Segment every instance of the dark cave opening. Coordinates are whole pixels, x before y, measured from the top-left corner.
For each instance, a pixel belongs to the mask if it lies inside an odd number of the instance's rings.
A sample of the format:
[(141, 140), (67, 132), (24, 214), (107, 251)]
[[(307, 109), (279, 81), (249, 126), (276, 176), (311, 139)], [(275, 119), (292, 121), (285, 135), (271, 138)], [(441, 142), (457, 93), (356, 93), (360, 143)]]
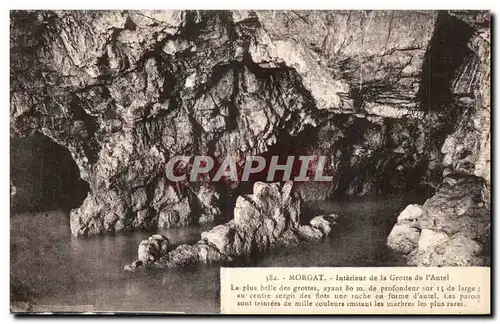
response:
[(10, 138), (10, 177), (11, 183), (15, 188), (15, 194), (11, 196), (11, 212), (42, 211), (61, 209), (67, 211), (81, 205), (89, 190), (88, 184), (80, 178), (80, 172), (69, 151), (56, 143), (48, 137), (38, 133), (22, 138)]
[[(425, 55), (422, 70), (422, 76), (420, 88), (417, 96), (425, 110), (430, 111), (434, 111), (442, 114), (442, 118), (446, 118), (444, 125), (446, 127), (454, 127), (457, 119), (461, 112), (456, 105), (453, 105), (454, 95), (451, 89), (452, 83), (460, 67), (472, 53), (467, 45), (475, 30), (468, 24), (444, 11), (440, 11), (435, 24), (435, 30)], [(449, 130), (444, 130), (443, 133), (449, 132)]]

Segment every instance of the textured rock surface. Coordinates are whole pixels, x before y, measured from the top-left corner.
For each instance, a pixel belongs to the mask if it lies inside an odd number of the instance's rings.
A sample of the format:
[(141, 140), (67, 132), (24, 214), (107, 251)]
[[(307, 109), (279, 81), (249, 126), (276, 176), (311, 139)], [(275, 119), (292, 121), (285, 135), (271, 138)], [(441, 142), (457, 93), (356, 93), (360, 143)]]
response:
[(416, 205), (409, 205), (398, 218), (398, 222), (392, 230), (388, 238), (388, 246), (394, 250), (407, 255), (408, 264), (422, 266), (471, 266), (490, 265), (490, 208), (488, 204), (488, 185), (484, 179), (473, 176), (464, 176), (457, 179), (449, 177), (445, 178), (435, 195), (426, 201), (421, 209)]
[[(234, 155), (242, 160), (251, 154), (321, 154), (329, 157), (327, 171), (335, 177), (331, 183), (314, 185), (301, 190), (304, 199), (323, 199), (333, 194), (361, 195), (406, 191), (418, 187), (421, 182), (434, 183), (442, 171), (440, 148), (446, 136), (452, 134), (447, 143), (475, 141), (474, 160), (478, 166), (467, 170), (477, 175), (486, 172), (489, 159), (487, 152), (489, 134), (480, 130), (487, 113), (475, 114), (477, 122), (469, 125), (477, 130), (472, 141), (464, 131), (449, 129), (471, 110), (467, 82), (457, 81), (456, 91), (463, 95), (463, 104), (451, 103), (447, 96), (428, 94), (429, 84), (436, 90), (446, 88), (458, 70), (470, 71), (463, 63), (469, 59), (466, 43), (453, 36), (463, 31), (463, 14), (419, 11), (37, 11), (22, 12), (13, 11), (11, 15), (11, 136), (23, 136), (38, 131), (68, 149), (79, 168), (81, 177), (89, 184), (89, 192), (83, 204), (71, 212), (71, 230), (76, 236), (136, 229), (179, 226), (200, 222), (221, 221), (225, 219), (223, 206), (252, 187), (236, 183), (171, 185), (165, 179), (165, 163), (174, 155), (206, 154), (218, 158)], [(479, 53), (484, 47), (482, 34), (471, 38), (470, 47)], [(471, 64), (484, 69), (490, 62), (480, 55)], [(443, 151), (445, 155), (461, 155), (450, 148)], [(481, 72), (477, 80), (489, 82)], [(440, 73), (428, 74), (438, 67)]]
[(404, 253), (411, 253), (418, 245), (420, 234), (420, 228), (419, 220), (422, 213), (421, 206), (413, 204), (407, 206), (398, 217), (397, 223), (393, 228), (388, 237), (387, 244), (393, 250)]
[(485, 12), (475, 12), (459, 11), (450, 13), (451, 17), (461, 22), (463, 31), (471, 35), (467, 44), (465, 58), (450, 83), (450, 92), (453, 99), (452, 103), (457, 112), (457, 123), (443, 144), (441, 151), (443, 155), (444, 178), (435, 195), (426, 201), (422, 208), (422, 215), (415, 221), (415, 225), (409, 225), (399, 219), (388, 238), (388, 246), (397, 251), (408, 254), (408, 263), (423, 266), (457, 266), (490, 265), (491, 180), (490, 175), (490, 58), (490, 14)]
[[(225, 224), (216, 226), (212, 229), (201, 234), (201, 240), (194, 245), (181, 245), (164, 256), (152, 259), (153, 262), (145, 262), (138, 266), (147, 267), (180, 267), (192, 264), (219, 262), (230, 262), (254, 255), (280, 245), (285, 246), (295, 244), (301, 241), (319, 241), (328, 235), (338, 219), (336, 215), (318, 216), (312, 219), (309, 225), (299, 225), (301, 199), (293, 188), (292, 181), (281, 185), (277, 183), (268, 184), (256, 181), (253, 188), (253, 194), (243, 195), (238, 198), (234, 212), (234, 219)], [(150, 244), (149, 240), (144, 240), (139, 246), (139, 257), (143, 249), (143, 243)], [(128, 270), (137, 268), (135, 262), (124, 268)]]
[(469, 25), (474, 32), (468, 43), (470, 52), (453, 81), (452, 88), (453, 93), (457, 99), (457, 104), (467, 106), (453, 134), (447, 137), (441, 150), (444, 155), (443, 163), (446, 168), (445, 172), (475, 175), (486, 180), (488, 187), (491, 182), (490, 175), (491, 167), (490, 163), (491, 146), (490, 142), (491, 132), (491, 39), (490, 12), (476, 12), (470, 13), (458, 11), (451, 14)]
[(242, 162), (247, 155), (312, 154), (328, 156), (327, 172), (335, 176), (331, 183), (315, 184), (305, 183), (300, 191), (304, 199), (324, 199), (332, 195), (364, 195), (406, 191), (417, 188), (424, 182), (434, 186), (439, 183), (443, 168), (489, 178), (489, 33), (488, 14), (461, 12), (392, 11), (152, 11), (12, 11), (11, 16), (11, 72), (10, 131), (13, 138), (39, 132), (68, 149), (78, 166), (81, 178), (89, 184), (89, 192), (83, 204), (71, 212), (71, 231), (76, 236), (137, 229), (179, 226), (200, 222), (222, 222), (228, 218), (224, 205), (232, 205), (239, 194), (248, 193), (252, 185), (230, 182), (213, 184), (187, 183), (173, 185), (165, 179), (165, 164), (172, 156), (204, 154), (220, 158), (235, 156)]
[(156, 234), (151, 236), (146, 240), (141, 241), (139, 245), (138, 252), (138, 260), (145, 263), (149, 262), (153, 262), (157, 260), (168, 252), (168, 246), (169, 242), (167, 238), (160, 234)]

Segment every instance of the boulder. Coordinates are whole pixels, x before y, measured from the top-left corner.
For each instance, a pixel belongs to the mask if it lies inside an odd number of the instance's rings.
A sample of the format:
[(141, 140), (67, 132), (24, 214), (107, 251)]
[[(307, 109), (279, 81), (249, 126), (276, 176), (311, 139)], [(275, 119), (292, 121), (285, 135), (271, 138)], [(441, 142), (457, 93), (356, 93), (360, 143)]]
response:
[(422, 214), (422, 209), (420, 205), (414, 204), (410, 204), (401, 212), (397, 219), (397, 223), (393, 228), (390, 233), (387, 240), (387, 246), (393, 250), (400, 253), (407, 254), (413, 251), (418, 245), (420, 236), (419, 219)]
[(416, 225), (419, 219), (422, 214), (422, 206), (417, 204), (410, 204), (401, 212), (397, 219), (398, 223), (402, 224), (403, 223), (412, 224)]
[(445, 178), (435, 194), (425, 202), (421, 208), (417, 205), (410, 205), (398, 216), (398, 222), (389, 234), (387, 244), (391, 249), (408, 255), (407, 262), (412, 265), (423, 266), (480, 266), (489, 265), (490, 261), (489, 253), (490, 249), (490, 216), (489, 195), (484, 193), (487, 185), (484, 179), (475, 176), (451, 174)]
[(155, 234), (146, 239), (140, 242), (138, 250), (138, 260), (139, 260), (145, 263), (153, 262), (157, 260), (163, 256), (167, 254), (169, 241), (166, 237), (160, 234)]
[(447, 241), (448, 241), (449, 238), (447, 234), (443, 232), (435, 231), (430, 229), (424, 228), (426, 229), (422, 229), (419, 240), (418, 241), (418, 250), (420, 251), (424, 251), (430, 249), (443, 243)]
[(312, 219), (311, 218), (310, 225), (314, 228), (316, 228), (320, 230), (325, 236), (329, 234), (333, 226), (337, 223), (338, 219), (338, 215), (334, 214), (329, 214), (331, 215), (323, 215), (317, 216)]
[(420, 231), (416, 228), (411, 227), (406, 224), (396, 224), (391, 231), (388, 237), (387, 242), (387, 246), (393, 250), (402, 253), (407, 254), (413, 251), (418, 245), (420, 235)]
[(200, 263), (200, 259), (199, 252), (196, 246), (184, 244), (179, 246), (168, 254), (167, 257), (164, 257), (163, 260), (159, 260), (159, 265), (169, 267), (183, 267), (191, 265)]
[(198, 254), (200, 263), (218, 263), (229, 262), (233, 259), (227, 255), (221, 253), (218, 249), (211, 245), (207, 242), (201, 239), (195, 246), (198, 250)]
[(301, 225), (298, 229), (298, 238), (303, 241), (307, 241), (312, 242), (321, 240), (321, 239), (326, 236), (322, 233), (322, 231), (317, 228), (311, 226), (305, 225)]
[(484, 247), (476, 241), (469, 238), (461, 233), (459, 233), (437, 245), (432, 245), (424, 250), (418, 250), (412, 257), (409, 262), (411, 265), (439, 267), (452, 266), (483, 266), (488, 265), (488, 257), (483, 254), (485, 254)]
[(238, 196), (234, 212), (234, 219), (224, 224), (216, 226), (210, 230), (202, 233), (200, 241), (193, 245), (182, 245), (166, 254), (158, 252), (157, 244), (153, 244), (162, 238), (153, 236), (146, 240), (142, 241), (139, 247), (139, 260), (143, 260), (150, 267), (181, 267), (198, 263), (229, 262), (265, 251), (278, 245), (289, 245), (296, 244), (301, 241), (318, 241), (326, 237), (339, 218), (335, 215), (324, 215), (313, 218), (310, 225), (299, 225), (301, 199), (294, 189), (291, 181), (283, 184), (256, 182), (253, 188), (253, 194)]

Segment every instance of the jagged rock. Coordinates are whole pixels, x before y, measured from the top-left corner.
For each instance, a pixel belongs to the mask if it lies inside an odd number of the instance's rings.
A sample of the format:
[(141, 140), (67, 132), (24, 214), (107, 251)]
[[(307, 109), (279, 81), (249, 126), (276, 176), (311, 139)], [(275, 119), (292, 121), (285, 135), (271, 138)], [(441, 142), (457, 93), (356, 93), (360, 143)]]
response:
[[(391, 103), (404, 105), (405, 97), (411, 97), (410, 93), (415, 91), (411, 80), (418, 72), (424, 56), (426, 45), (433, 32), (433, 12), (419, 12), (413, 15), (394, 12), (367, 12), (363, 11), (353, 12), (315, 12), (307, 11), (295, 12), (257, 11), (258, 21), (266, 27), (260, 37), (261, 41), (249, 49), (255, 62), (273, 67), (277, 60), (295, 68), (305, 80), (304, 84), (317, 100), (318, 107), (324, 109), (353, 108), (352, 99), (341, 96), (353, 90), (362, 78), (367, 94), (372, 93), (370, 86), (375, 87), (383, 75), (394, 72), (403, 74), (410, 78), (409, 80), (394, 78), (402, 95)], [(352, 65), (343, 72), (344, 79), (337, 78), (335, 73), (327, 73), (330, 68), (333, 72), (336, 66), (345, 64), (348, 60)], [(372, 94), (379, 97), (377, 106), (383, 106), (383, 100), (389, 100), (382, 91)], [(402, 20), (409, 29), (391, 28), (391, 24)], [(371, 58), (378, 55), (381, 59), (375, 63)], [(388, 31), (390, 36), (385, 35), (381, 30)], [(393, 62), (396, 56), (399, 63)], [(310, 32), (303, 32), (306, 28)], [(358, 37), (360, 33), (365, 37)]]
[(311, 226), (305, 225), (300, 225), (298, 229), (298, 238), (303, 241), (310, 241), (315, 242), (313, 241), (318, 241), (324, 237), (324, 235), (320, 229)]
[(258, 182), (253, 186), (253, 194), (238, 197), (234, 211), (234, 219), (226, 224), (218, 226), (211, 230), (202, 234), (202, 239), (217, 247), (220, 252), (230, 256), (247, 255), (256, 252), (265, 250), (276, 244), (278, 239), (285, 231), (297, 231), (300, 211), (300, 199), (292, 189), (292, 183), (288, 182), (281, 186), (276, 183), (269, 184)]
[(131, 202), (132, 208), (135, 212), (136, 211), (142, 210), (145, 206), (147, 201), (147, 195), (145, 189), (141, 187), (136, 190), (135, 190), (131, 196)]
[(200, 241), (194, 245), (182, 245), (154, 262), (144, 265), (148, 267), (170, 267), (185, 266), (198, 263), (229, 262), (268, 250), (279, 245), (285, 246), (295, 244), (301, 241), (319, 241), (327, 236), (338, 219), (336, 215), (319, 216), (312, 219), (310, 225), (299, 225), (300, 208), (301, 200), (294, 188), (292, 182), (287, 182), (283, 184), (255, 182), (253, 189), (253, 194), (243, 195), (238, 198), (234, 211), (235, 217), (230, 221), (202, 233)]
[(446, 173), (464, 173), (484, 178), (487, 184), (490, 185), (490, 175), (491, 147), (490, 143), (491, 133), (491, 98), (491, 45), (490, 16), (489, 12), (473, 11), (454, 11), (450, 14), (467, 24), (472, 31), (467, 45), (469, 52), (467, 58), (461, 65), (459, 72), (452, 82), (452, 91), (458, 99), (457, 106), (465, 106), (464, 112), (456, 126), (453, 133), (448, 136), (442, 148), (444, 156), (443, 161), (447, 168)]
[[(300, 207), (301, 201), (292, 189), (293, 184), (290, 182), (285, 183), (281, 188), (278, 183), (268, 184), (260, 182), (256, 182), (253, 187), (253, 194), (238, 197), (234, 211), (234, 223), (237, 228), (249, 232), (254, 232), (254, 235), (272, 240), (288, 229), (296, 229), (299, 221)], [(262, 224), (266, 225), (263, 228)]]
[[(273, 153), (283, 147), (305, 153), (322, 153), (331, 159), (326, 169), (337, 176), (330, 184), (312, 184), (310, 198), (326, 198), (333, 194), (364, 195), (406, 190), (418, 186), (421, 178), (428, 179), (429, 165), (437, 160), (421, 148), (435, 152), (445, 138), (435, 139), (431, 132), (456, 123), (442, 119), (420, 102), (419, 89), (437, 22), (450, 15), (424, 11), (234, 11), (12, 11), (11, 16), (11, 136), (23, 136), (38, 131), (68, 149), (78, 166), (81, 178), (88, 182), (90, 191), (84, 203), (71, 211), (71, 231), (77, 236), (146, 228), (181, 226), (220, 218), (222, 195), (240, 185), (232, 183), (214, 189), (207, 185), (180, 184), (173, 198), (164, 175), (164, 164), (174, 155), (207, 154), (219, 158)], [(484, 165), (474, 172), (478, 174), (486, 170), (488, 156), (479, 154)], [(486, 136), (481, 135), (478, 141), (481, 153), (487, 146)], [(482, 48), (479, 40), (472, 45)]]
[(387, 240), (387, 246), (393, 250), (402, 253), (407, 254), (413, 251), (418, 246), (421, 233), (420, 232), (420, 227), (419, 220), (422, 214), (422, 209), (420, 205), (414, 204), (410, 204), (401, 212), (397, 219), (397, 223), (393, 228), (390, 233)]
[(398, 222), (392, 230), (389, 236), (387, 245), (393, 250), (408, 254), (408, 263), (421, 266), (477, 266), (489, 264), (490, 236), (490, 208), (484, 196), (486, 181), (480, 178), (462, 175), (455, 178), (448, 177), (444, 179), (442, 185), (435, 194), (425, 202), (421, 209), (416, 205), (409, 205), (398, 218)]
[(387, 244), (392, 250), (402, 253), (407, 254), (411, 252), (418, 246), (418, 242), (420, 237), (420, 231), (416, 228), (411, 227), (407, 224), (400, 225), (396, 224), (393, 228), (388, 237)]
[[(490, 91), (491, 48), (490, 41), (490, 16), (489, 12), (473, 11), (453, 11), (448, 14), (448, 21), (460, 26), (467, 43), (457, 45), (451, 54), (462, 52), (462, 61), (457, 63), (459, 67), (449, 80), (450, 88), (445, 90), (450, 92), (452, 97), (451, 104), (456, 111), (447, 118), (456, 120), (441, 147), (443, 172), (444, 177), (436, 192), (422, 207), (422, 214), (418, 220), (421, 231), (417, 247), (413, 239), (411, 245), (404, 249), (408, 256), (408, 264), (423, 266), (468, 266), (489, 265), (491, 209), (490, 158)], [(398, 250), (394, 242), (396, 232), (400, 231), (401, 226), (399, 220), (389, 236), (388, 245), (392, 248)], [(407, 237), (417, 238), (416, 232), (410, 232)], [(409, 251), (411, 246), (415, 246), (414, 251)]]
[(447, 234), (442, 232), (425, 228), (421, 231), (418, 243), (418, 250), (421, 251), (425, 251), (441, 244), (444, 242), (448, 241), (449, 238)]
[(199, 262), (204, 263), (218, 263), (231, 262), (232, 258), (228, 256), (223, 254), (215, 247), (211, 245), (207, 242), (202, 240), (196, 244), (198, 250)]
[(202, 232), (201, 239), (214, 246), (218, 249), (217, 250), (225, 254), (231, 254), (232, 250), (231, 245), (233, 244), (235, 235), (235, 226), (230, 226), (234, 224), (226, 224), (222, 225), (218, 225), (209, 231)]
[(216, 191), (203, 186), (201, 186), (197, 194), (197, 198), (199, 203), (200, 211), (202, 215), (199, 219), (199, 223), (206, 223), (213, 222), (219, 219), (221, 215), (221, 212), (219, 204), (220, 195)]
[(312, 219), (311, 218), (310, 224), (313, 228), (317, 228), (318, 229), (326, 236), (331, 232), (332, 226), (336, 224), (338, 220), (338, 216), (335, 214), (332, 214), (328, 215), (323, 215), (317, 216)]
[(142, 241), (139, 245), (138, 252), (138, 260), (147, 263), (156, 261), (168, 252), (168, 246), (169, 242), (167, 238), (160, 234), (154, 234), (147, 239)]
[(199, 263), (200, 259), (198, 250), (195, 246), (184, 244), (179, 246), (174, 250), (172, 251), (158, 263), (160, 266), (175, 267), (184, 267), (190, 265)]
[(485, 202), (483, 196), (483, 191), (486, 184), (484, 180), (471, 176), (460, 177), (451, 184), (446, 184), (446, 180), (434, 196), (427, 200), (423, 206), (424, 212), (420, 219), (420, 227), (443, 232), (450, 236), (460, 232), (474, 240), (483, 240), (488, 232), (490, 221), (489, 207)]
[(189, 203), (188, 198), (184, 198), (174, 204), (165, 207), (160, 213), (158, 221), (158, 228), (164, 228), (173, 227), (181, 225), (187, 225), (191, 223), (191, 219), (192, 215), (191, 207)]
[(418, 249), (415, 254), (411, 256), (409, 263), (410, 265), (439, 267), (450, 266), (481, 266), (490, 265), (484, 253), (483, 247), (477, 242), (465, 236), (461, 233), (459, 233), (450, 239), (444, 240), (441, 244), (429, 246), (427, 249), (423, 250)]

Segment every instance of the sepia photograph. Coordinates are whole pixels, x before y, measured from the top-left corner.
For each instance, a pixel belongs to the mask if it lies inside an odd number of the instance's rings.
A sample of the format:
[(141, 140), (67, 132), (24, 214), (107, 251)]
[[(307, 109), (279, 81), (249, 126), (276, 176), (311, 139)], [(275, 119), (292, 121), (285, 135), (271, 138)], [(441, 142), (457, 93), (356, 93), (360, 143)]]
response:
[(486, 10), (11, 10), (9, 14), (10, 62), (10, 312), (16, 314), (63, 313), (212, 314), (229, 313), (392, 313), (489, 314), (491, 247), (491, 12)]

